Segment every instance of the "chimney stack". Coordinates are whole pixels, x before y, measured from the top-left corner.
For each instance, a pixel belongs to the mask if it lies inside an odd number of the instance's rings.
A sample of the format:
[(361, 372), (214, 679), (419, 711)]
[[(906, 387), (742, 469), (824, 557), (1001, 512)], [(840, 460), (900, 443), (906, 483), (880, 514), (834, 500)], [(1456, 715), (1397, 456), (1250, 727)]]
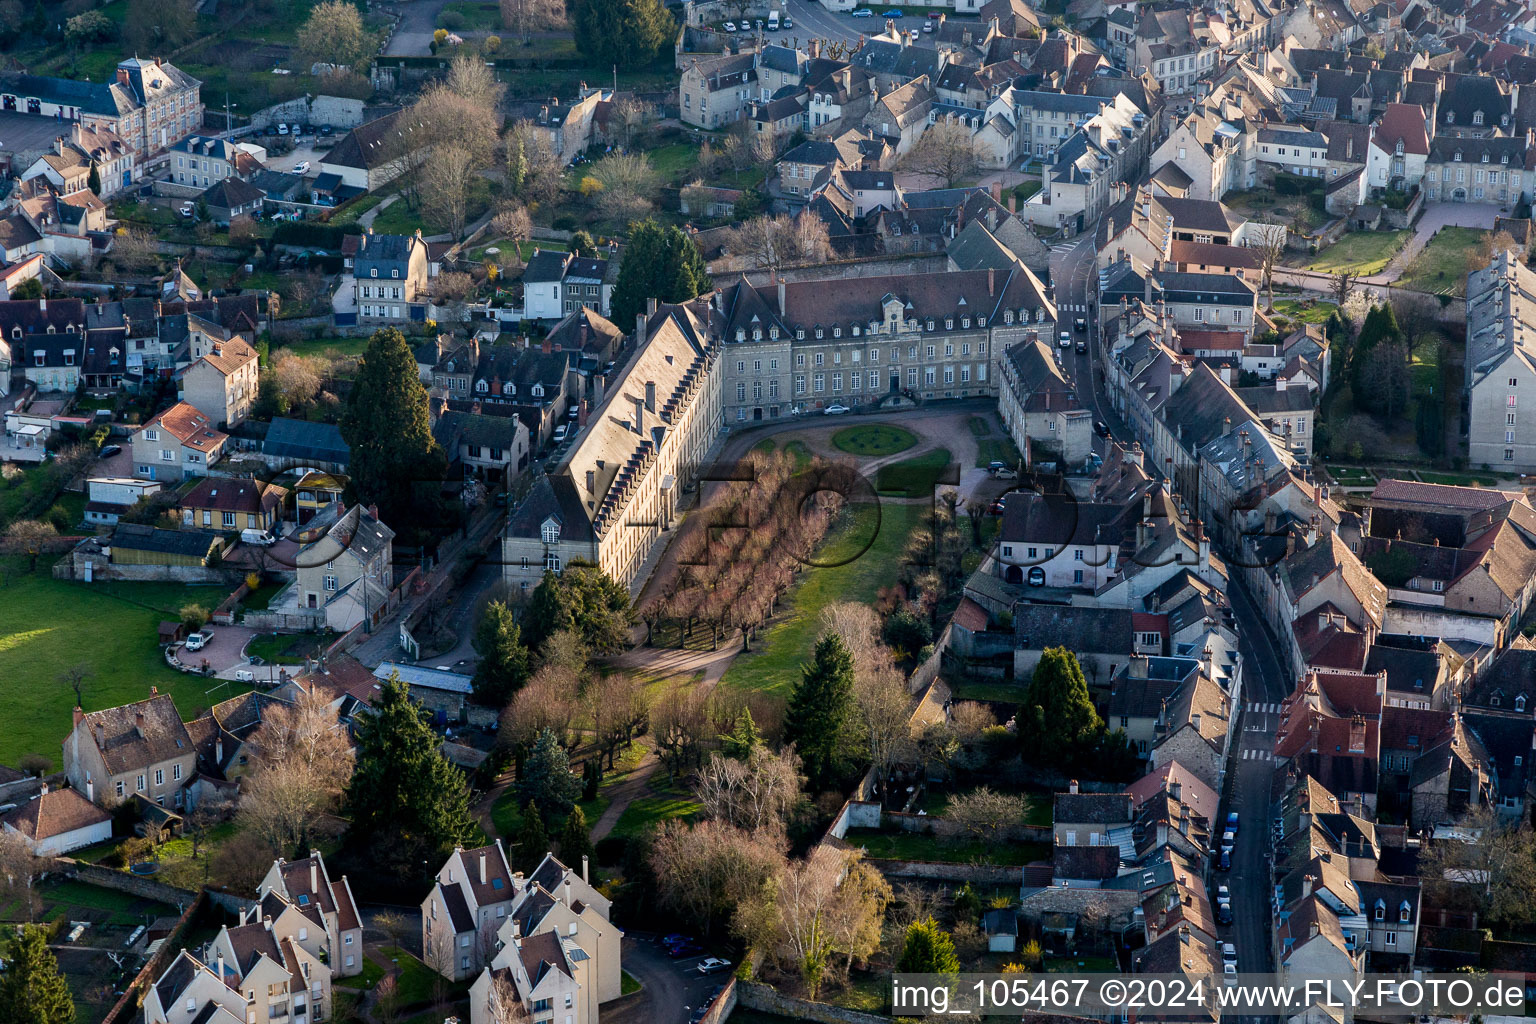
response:
[(654, 413), (656, 410), (656, 384), (654, 380), (647, 380), (645, 386), (645, 405), (646, 409)]
[(318, 895), (320, 888), (318, 870), (318, 853), (311, 850), (310, 880), (311, 884), (311, 892)]
[(645, 405), (644, 399), (639, 397), (634, 397), (633, 425), (634, 433), (640, 436), (644, 436), (643, 416)]
[(589, 873), (589, 856), (584, 854), (582, 857), (582, 875), (584, 883), (590, 884)]
[(84, 713), (82, 707), (77, 704), (73, 710), (73, 725), (78, 726), (84, 719)]
[(1072, 779), (1069, 783), (1069, 794), (1079, 794), (1079, 783), (1077, 779)]
[(487, 858), (485, 852), (482, 851), (479, 858), (479, 862), (480, 884), (483, 886), (487, 884)]
[(551, 354), (552, 350), (552, 343), (549, 337), (546, 335), (541, 344), (541, 350), (543, 354)]

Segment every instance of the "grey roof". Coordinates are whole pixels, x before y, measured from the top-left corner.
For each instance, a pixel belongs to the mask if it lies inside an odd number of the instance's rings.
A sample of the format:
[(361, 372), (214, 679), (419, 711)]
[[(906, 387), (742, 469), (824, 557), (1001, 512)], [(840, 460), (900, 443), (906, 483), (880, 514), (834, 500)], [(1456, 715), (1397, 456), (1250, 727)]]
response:
[(1016, 647), (1028, 649), (1042, 649), (1058, 646), (1065, 646), (1075, 651), (1097, 651), (1130, 654), (1133, 644), (1132, 612), (1127, 609), (1096, 608), (1092, 607), (1021, 603), (1015, 609), (1014, 629)]
[(1322, 149), (1327, 149), (1328, 139), (1318, 132), (1301, 129), (1282, 129), (1265, 128), (1258, 131), (1258, 142), (1263, 143), (1280, 143), (1292, 146), (1303, 146)]
[(265, 199), (265, 194), (261, 188), (236, 177), (229, 177), (211, 186), (203, 192), (201, 199), (210, 207), (218, 209), (233, 210)]
[(1128, 823), (1132, 818), (1132, 801), (1129, 793), (1116, 793), (1056, 793), (1053, 798), (1053, 818), (1054, 822), (1106, 824)]
[(758, 53), (757, 66), (786, 73), (797, 74), (802, 72), (808, 60), (807, 55), (791, 47), (769, 44)]
[(393, 270), (398, 271), (403, 279), (407, 268), (414, 236), (366, 233), (360, 236), (358, 250), (354, 260), (355, 276), (366, 277), (370, 269), (378, 269), (381, 277), (388, 276), (387, 272)]
[(24, 98), (36, 97), (43, 101), (77, 108), (86, 113), (110, 115), (114, 117), (132, 110), (131, 97), (120, 90), (114, 89), (111, 81), (97, 83), (21, 73), (0, 75), (0, 91)]
[(263, 444), (263, 454), (302, 461), (308, 459), (346, 464), (350, 461), (350, 449), (336, 425), (275, 417), (272, 422)]
[(464, 694), (472, 692), (470, 676), (450, 671), (403, 664), (386, 661), (381, 663), (374, 671), (375, 677), (386, 681), (393, 673), (412, 687), (420, 687)]
[(187, 557), (206, 558), (212, 548), (218, 545), (219, 539), (215, 534), (198, 531), (165, 530), (143, 525), (120, 523), (114, 529), (109, 545), (114, 548), (181, 555)]
[(1235, 275), (1162, 271), (1155, 273), (1154, 279), (1164, 292), (1164, 297), (1170, 301), (1203, 302), (1252, 303), (1255, 294), (1254, 287)]

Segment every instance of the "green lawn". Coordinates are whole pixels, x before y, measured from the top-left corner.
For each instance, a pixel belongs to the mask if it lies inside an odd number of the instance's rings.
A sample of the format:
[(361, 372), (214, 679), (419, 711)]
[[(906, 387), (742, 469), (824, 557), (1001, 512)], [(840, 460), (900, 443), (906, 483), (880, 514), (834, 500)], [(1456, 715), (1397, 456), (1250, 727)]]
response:
[(691, 817), (699, 811), (701, 804), (690, 796), (679, 794), (640, 797), (632, 801), (625, 809), (610, 834), (617, 836), (629, 836), (642, 833), (666, 820)]
[(897, 426), (882, 424), (870, 424), (841, 429), (832, 435), (831, 443), (839, 450), (850, 454), (873, 457), (887, 456), (909, 449), (917, 444), (917, 437), (909, 431)]
[[(383, 947), (381, 952), (396, 962), (385, 966), (387, 970), (398, 968), (400, 973), (397, 985), (398, 1005), (403, 1008), (423, 1005), (433, 998), (436, 975), (429, 967), (409, 952), (397, 947)], [(468, 986), (460, 984), (453, 987), (462, 990)]]
[(1032, 178), (1026, 180), (1019, 185), (1015, 187), (1013, 191), (1018, 203), (1022, 204), (1043, 187), (1040, 179)]
[(931, 497), (951, 460), (951, 453), (946, 449), (940, 448), (925, 452), (908, 459), (880, 467), (876, 475), (876, 490), (881, 493), (915, 499)]
[(1023, 460), (1017, 447), (1011, 438), (1002, 438), (984, 438), (977, 440), (978, 450), (975, 465), (979, 468), (986, 468), (994, 461), (1000, 461), (1013, 468), (1018, 468)]
[(335, 979), (335, 985), (355, 989), (365, 989), (372, 988), (383, 975), (384, 969), (371, 958), (364, 956), (361, 974)]
[(992, 430), (991, 426), (986, 418), (982, 416), (972, 416), (968, 418), (968, 428), (975, 437), (982, 438), (989, 436)]
[(1466, 487), (1479, 487), (1490, 488), (1498, 486), (1498, 481), (1493, 477), (1462, 474), (1420, 471), (1418, 475), (1424, 482)]
[[(455, 0), (445, 4), (437, 19), (437, 26), (448, 28), (452, 31), (467, 31), (498, 32), (502, 27), (499, 5), (495, 2), (476, 2), (476, 0)], [(445, 19), (445, 15), (457, 15)]]
[(753, 651), (737, 656), (724, 675), (721, 684), (737, 689), (786, 695), (798, 675), (800, 665), (810, 657), (817, 635), (822, 607), (840, 601), (872, 602), (879, 588), (891, 584), (897, 576), (908, 537), (918, 525), (924, 506), (888, 504), (857, 504), (849, 510), (848, 521), (836, 528), (815, 556), (816, 565), (806, 567), (797, 586), (786, 597), (774, 622), (756, 637)]
[(887, 832), (871, 829), (850, 828), (845, 837), (850, 846), (864, 848), (871, 858), (895, 860), (910, 860), (949, 863), (986, 863), (1003, 866), (1020, 866), (1034, 861), (1050, 858), (1049, 844), (1024, 842), (988, 843), (973, 840), (965, 841), (944, 840), (929, 834), (910, 832)]
[(1330, 465), (1327, 471), (1337, 484), (1344, 486), (1373, 486), (1377, 481), (1376, 476), (1369, 470), (1359, 467), (1337, 466)]
[(302, 664), (305, 658), (317, 656), (321, 649), (336, 639), (332, 633), (276, 634), (254, 635), (246, 646), (247, 656), (259, 656), (269, 663), (287, 665)]
[(367, 335), (353, 338), (320, 338), (293, 342), (274, 347), (271, 353), (273, 358), (285, 352), (298, 356), (311, 357), (338, 358), (360, 356), (366, 348), (369, 341)]
[[(1024, 821), (1029, 825), (1049, 828), (1053, 822), (1053, 810), (1051, 797), (1047, 795), (1024, 794), (1026, 805)], [(913, 811), (921, 810), (930, 816), (938, 817), (943, 815), (947, 808), (951, 799), (956, 794), (929, 789), (925, 791)]]
[(1360, 231), (1347, 233), (1332, 245), (1321, 251), (1306, 264), (1307, 269), (1327, 273), (1337, 273), (1344, 270), (1364, 275), (1378, 274), (1406, 243), (1412, 232), (1405, 230), (1393, 231)]
[[(174, 671), (165, 664), (158, 642), (157, 625), (190, 601), (213, 607), (226, 595), (223, 587), (154, 583), (77, 583), (55, 580), (47, 572), (48, 559), (40, 559), (37, 573), (25, 573), (26, 560), (0, 560), (0, 606), (8, 609), (0, 633), (0, 699), (4, 699), (6, 727), (0, 731), (0, 764), (14, 764), (24, 753), (40, 753), (60, 765), (61, 743), (71, 728), (74, 693), (57, 676), (74, 665), (85, 665), (89, 674), (83, 687), (86, 710), (98, 710), (148, 698), (151, 685), (172, 696), (184, 719), (249, 687)], [(110, 644), (92, 640), (110, 637)]]
[(1403, 275), (1396, 283), (1400, 288), (1441, 294), (1464, 295), (1469, 258), (1485, 233), (1480, 228), (1446, 227), (1439, 231), (1409, 265)]
[(1315, 300), (1281, 299), (1274, 302), (1274, 311), (1276, 315), (1284, 317), (1294, 322), (1319, 324), (1324, 323), (1337, 308), (1336, 304), (1330, 302)]
[(626, 971), (621, 971), (621, 995), (628, 995), (640, 991), (643, 986), (636, 978)]

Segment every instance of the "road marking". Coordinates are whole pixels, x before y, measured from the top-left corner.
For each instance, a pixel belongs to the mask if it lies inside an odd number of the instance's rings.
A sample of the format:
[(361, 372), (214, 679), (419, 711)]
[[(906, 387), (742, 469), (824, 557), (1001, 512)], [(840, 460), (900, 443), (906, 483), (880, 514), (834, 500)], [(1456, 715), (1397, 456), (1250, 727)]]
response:
[(1264, 702), (1248, 702), (1248, 710), (1253, 713), (1262, 714), (1278, 714), (1280, 711), (1280, 703), (1276, 702), (1262, 703)]
[(1274, 756), (1271, 750), (1249, 748), (1242, 751), (1241, 760), (1253, 760), (1272, 761)]

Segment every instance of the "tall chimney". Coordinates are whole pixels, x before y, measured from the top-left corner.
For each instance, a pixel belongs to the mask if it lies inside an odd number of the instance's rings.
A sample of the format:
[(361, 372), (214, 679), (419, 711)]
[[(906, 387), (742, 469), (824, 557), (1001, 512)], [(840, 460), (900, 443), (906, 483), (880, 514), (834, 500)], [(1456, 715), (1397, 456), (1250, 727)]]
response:
[(786, 315), (786, 283), (781, 279), (778, 283), (778, 296), (779, 312), (781, 317)]
[(487, 884), (487, 857), (484, 851), (482, 851), (479, 858), (479, 864), (480, 884), (483, 886)]
[(312, 851), (311, 856), (310, 874), (311, 892), (318, 895), (320, 888), (318, 870), (318, 855)]
[(584, 854), (582, 857), (582, 875), (584, 883), (590, 884), (589, 873), (589, 856)]
[(637, 435), (644, 436), (644, 419), (643, 414), (645, 406), (645, 399), (638, 397), (633, 398), (634, 406), (633, 429)]
[(654, 380), (647, 380), (645, 386), (645, 408), (654, 413), (656, 410), (656, 384)]
[(635, 337), (637, 350), (644, 347), (646, 342), (647, 324), (647, 318), (645, 314), (637, 312), (636, 317)]
[(77, 727), (84, 719), (84, 715), (83, 710), (80, 705), (76, 705), (73, 710), (73, 724)]

